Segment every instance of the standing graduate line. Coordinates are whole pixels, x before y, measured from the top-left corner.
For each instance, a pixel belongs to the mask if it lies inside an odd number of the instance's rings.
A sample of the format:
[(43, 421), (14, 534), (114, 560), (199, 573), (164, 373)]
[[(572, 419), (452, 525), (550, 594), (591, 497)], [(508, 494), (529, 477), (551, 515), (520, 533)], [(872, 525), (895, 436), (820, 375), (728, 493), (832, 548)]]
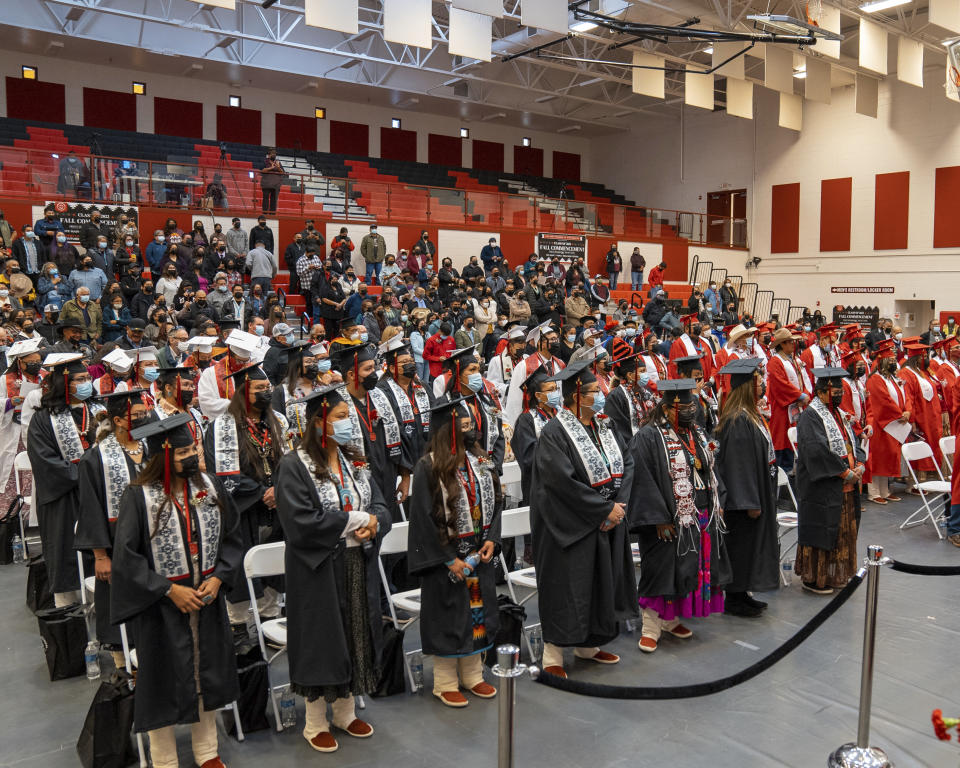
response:
[(721, 372), (730, 376), (731, 389), (723, 407), (717, 429), (718, 450), (716, 470), (718, 478), (725, 488), (724, 521), (727, 531), (725, 542), (731, 565), (732, 579), (726, 587), (724, 612), (745, 617), (757, 617), (768, 605), (756, 599), (749, 592), (775, 590), (778, 585), (780, 567), (777, 514), (777, 483), (778, 467), (768, 423), (758, 409), (763, 385), (759, 358), (730, 361)]
[(643, 616), (642, 637), (638, 644), (641, 651), (651, 653), (656, 651), (662, 631), (682, 639), (691, 638), (694, 632), (680, 623), (680, 618), (705, 617), (724, 610), (723, 588), (730, 580), (730, 567), (722, 537), (724, 532), (720, 498), (724, 491), (714, 471), (714, 452), (716, 447), (696, 424), (693, 391), (696, 383), (690, 379), (660, 381), (659, 390), (663, 398), (629, 446), (634, 471), (628, 510), (631, 531), (638, 533), (641, 562), (641, 572), (637, 590)]
[(549, 673), (565, 677), (563, 647), (573, 647), (575, 657), (609, 665), (620, 661), (619, 656), (599, 648), (617, 637), (620, 622), (638, 616), (633, 561), (626, 529), (626, 505), (633, 479), (632, 457), (620, 451), (616, 437), (601, 417), (605, 402), (587, 362), (573, 363), (551, 379), (560, 383), (564, 405), (542, 429), (534, 461), (530, 494), (531, 527), (544, 647), (543, 668)]
[(528, 355), (518, 364), (514, 366), (504, 403), (504, 422), (512, 428), (522, 411), (523, 395), (521, 387), (527, 376), (542, 366), (553, 376), (564, 368), (564, 364), (560, 357), (562, 351), (558, 334), (549, 320), (530, 329), (525, 340), (534, 347), (534, 351)]
[(525, 395), (525, 407), (517, 421), (511, 445), (521, 473), (521, 506), (530, 505), (530, 489), (537, 444), (543, 429), (562, 407), (563, 397), (559, 382), (553, 380), (547, 370), (541, 367), (528, 376), (523, 386)]
[(421, 578), (421, 636), (424, 652), (434, 657), (434, 694), (444, 705), (459, 708), (469, 704), (459, 689), (461, 685), (479, 698), (493, 698), (497, 690), (483, 680), (482, 653), (493, 646), (499, 619), (493, 559), (499, 553), (502, 498), (492, 462), (477, 444), (478, 434), (470, 412), (464, 405), (472, 396), (438, 403), (431, 414), (431, 436), (426, 452), (415, 468), (411, 506), (408, 554), (410, 573)]
[(679, 378), (688, 378), (693, 380), (696, 386), (693, 391), (693, 398), (695, 410), (695, 421), (705, 432), (708, 436), (712, 436), (716, 428), (718, 419), (718, 405), (712, 391), (713, 387), (705, 377), (704, 359), (700, 355), (678, 358), (674, 361)]
[(409, 342), (405, 342), (399, 334), (380, 346), (387, 366), (377, 386), (384, 391), (401, 425), (401, 438), (405, 445), (404, 449), (411, 458), (411, 465), (415, 466), (424, 451), (429, 438), (433, 397), (429, 388), (424, 386), (417, 375), (416, 364)]
[(73, 546), (74, 528), (79, 512), (78, 482), (80, 461), (85, 451), (93, 444), (96, 432), (96, 410), (86, 402), (93, 394), (92, 379), (79, 354), (53, 353), (47, 356), (45, 363), (48, 373), (44, 380), (40, 407), (30, 421), (27, 436), (27, 449), (34, 476), (43, 480), (35, 483), (39, 529), (50, 586), (57, 606), (65, 606), (79, 601), (79, 578)]
[(106, 412), (99, 415), (100, 424), (96, 444), (83, 455), (78, 468), (79, 517), (74, 539), (74, 548), (94, 556), (96, 635), (103, 649), (111, 651), (117, 668), (121, 668), (124, 662), (119, 629), (110, 622), (110, 589), (113, 542), (122, 493), (139, 472), (144, 462), (143, 444), (131, 437), (131, 431), (158, 419), (143, 403), (140, 390), (125, 390), (100, 397), (106, 404)]
[(893, 494), (889, 486), (890, 478), (901, 478), (901, 446), (904, 440), (897, 436), (910, 431), (905, 425), (909, 424), (911, 416), (903, 389), (896, 375), (897, 363), (893, 340), (878, 341), (873, 369), (866, 382), (866, 410), (867, 424), (873, 429), (866, 465), (866, 472), (870, 478), (868, 493), (871, 502), (881, 505), (902, 500), (900, 496)]
[(374, 728), (356, 717), (354, 696), (371, 692), (376, 687), (382, 649), (381, 618), (377, 558), (378, 545), (391, 526), (391, 517), (377, 483), (371, 477), (372, 466), (351, 447), (356, 429), (340, 386), (330, 385), (305, 396), (306, 427), (301, 445), (280, 460), (277, 470), (277, 508), (286, 538), (285, 561), (287, 634), (292, 690), (306, 699), (306, 719), (303, 735), (315, 751), (334, 752), (339, 746), (327, 717), (327, 704), (332, 703), (332, 725), (356, 738), (372, 737)]
[(237, 699), (238, 683), (234, 650), (222, 588), (242, 579), (242, 552), (237, 511), (229, 494), (218, 479), (201, 471), (196, 443), (188, 425), (192, 417), (181, 413), (134, 430), (131, 437), (146, 441), (147, 464), (122, 495), (114, 543), (111, 583), (111, 617), (114, 624), (129, 623), (137, 643), (138, 671), (135, 698), (134, 731), (149, 733), (152, 763), (155, 768), (178, 768), (175, 724), (190, 724), (194, 759), (199, 768), (226, 768), (218, 756), (216, 710)]
[(939, 446), (939, 440), (949, 431), (949, 417), (943, 412), (940, 383), (930, 371), (929, 346), (917, 343), (904, 343), (904, 349), (908, 355), (898, 374), (902, 384), (907, 408), (910, 412), (914, 429), (931, 448), (933, 457), (915, 463), (920, 481), (924, 479), (923, 472), (934, 472), (936, 468), (943, 466), (943, 456)]
[(643, 360), (627, 343), (614, 338), (613, 347), (613, 369), (620, 382), (619, 386), (613, 388), (605, 399), (604, 414), (608, 417), (610, 426), (617, 438), (622, 452), (626, 451), (631, 440), (638, 430), (644, 418), (656, 405), (655, 398), (646, 386), (649, 380)]
[(314, 354), (324, 349), (322, 345), (312, 345), (308, 343), (295, 346), (287, 355), (287, 374), (284, 380), (273, 388), (272, 408), (277, 412), (285, 415), (289, 426), (291, 440), (298, 440), (302, 438), (306, 430), (305, 405), (304, 398), (321, 387), (319, 380), (319, 366)]

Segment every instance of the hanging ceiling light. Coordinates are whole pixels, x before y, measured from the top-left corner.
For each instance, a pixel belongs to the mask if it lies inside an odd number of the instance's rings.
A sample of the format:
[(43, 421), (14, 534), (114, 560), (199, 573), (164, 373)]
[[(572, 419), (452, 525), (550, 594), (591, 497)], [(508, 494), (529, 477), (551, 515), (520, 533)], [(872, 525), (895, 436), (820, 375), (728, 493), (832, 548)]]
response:
[(871, 0), (873, 1), (864, 3), (859, 6), (860, 10), (866, 13), (873, 13), (897, 7), (911, 3), (914, 0)]

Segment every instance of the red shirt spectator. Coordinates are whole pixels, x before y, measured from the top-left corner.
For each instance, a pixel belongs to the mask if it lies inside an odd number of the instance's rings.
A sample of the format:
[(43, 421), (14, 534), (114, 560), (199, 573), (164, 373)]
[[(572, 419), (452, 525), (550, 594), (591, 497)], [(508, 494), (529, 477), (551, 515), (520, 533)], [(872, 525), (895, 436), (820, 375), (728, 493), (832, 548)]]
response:
[(663, 286), (663, 275), (667, 266), (662, 262), (651, 269), (648, 278), (648, 282), (651, 288), (654, 286)]
[(448, 332), (446, 336), (442, 336), (442, 331), (428, 338), (424, 346), (423, 357), (429, 364), (430, 374), (432, 379), (438, 377), (442, 372), (442, 363), (452, 351), (456, 350), (456, 343), (452, 335)]

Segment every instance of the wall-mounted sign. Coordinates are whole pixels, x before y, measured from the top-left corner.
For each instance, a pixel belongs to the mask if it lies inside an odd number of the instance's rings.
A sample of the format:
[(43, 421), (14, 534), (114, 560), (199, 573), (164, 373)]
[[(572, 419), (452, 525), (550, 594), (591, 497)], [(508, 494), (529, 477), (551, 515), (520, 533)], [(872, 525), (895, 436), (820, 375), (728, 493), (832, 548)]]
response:
[(838, 305), (833, 308), (833, 322), (840, 325), (845, 325), (856, 324), (866, 327), (870, 327), (879, 320), (879, 307), (847, 307)]
[(543, 233), (537, 233), (537, 251), (539, 259), (549, 260), (556, 258), (563, 262), (567, 262), (582, 258), (587, 264), (587, 239), (585, 235), (578, 235)]
[(855, 286), (853, 287), (831, 287), (831, 293), (836, 294), (894, 294), (894, 287), (863, 287)]

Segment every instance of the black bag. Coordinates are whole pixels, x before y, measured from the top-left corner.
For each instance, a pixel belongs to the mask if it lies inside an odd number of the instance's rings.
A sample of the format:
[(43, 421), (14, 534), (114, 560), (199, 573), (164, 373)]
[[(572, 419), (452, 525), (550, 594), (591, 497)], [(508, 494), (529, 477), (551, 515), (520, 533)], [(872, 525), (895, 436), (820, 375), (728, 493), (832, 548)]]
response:
[[(267, 674), (267, 664), (263, 659), (259, 644), (235, 656), (239, 682), (239, 694), (237, 700), (241, 725), (244, 733), (267, 729), (271, 726), (266, 716), (267, 702), (267, 695), (271, 694)], [(236, 731), (235, 718), (226, 717), (228, 734), (235, 735)]]
[(54, 598), (50, 588), (45, 562), (41, 554), (30, 558), (28, 562), (28, 572), (26, 596), (26, 604), (35, 615), (42, 610), (54, 608)]
[(0, 565), (5, 565), (13, 562), (13, 541), (14, 537), (19, 535), (20, 531), (19, 522), (19, 509), (16, 512), (3, 518), (0, 518)]
[(78, 604), (64, 607), (39, 610), (37, 614), (39, 630), (51, 681), (84, 675), (86, 670), (84, 655), (85, 648), (88, 642), (87, 628), (83, 610)]
[(138, 758), (137, 751), (132, 742), (131, 735), (134, 719), (134, 693), (130, 685), (131, 677), (125, 670), (116, 670), (107, 681), (101, 683), (89, 708), (77, 745), (77, 752), (83, 768), (122, 768), (136, 762)]
[(498, 599), (499, 626), (495, 636), (493, 646), (484, 653), (484, 663), (491, 668), (497, 661), (496, 648), (501, 645), (510, 644), (520, 647), (526, 613), (525, 609), (513, 601), (508, 594), (499, 594)]
[(386, 620), (383, 627), (382, 666), (381, 675), (376, 688), (371, 695), (375, 697), (385, 697), (403, 693), (406, 689), (406, 674), (404, 660), (404, 630), (396, 628), (391, 620)]

